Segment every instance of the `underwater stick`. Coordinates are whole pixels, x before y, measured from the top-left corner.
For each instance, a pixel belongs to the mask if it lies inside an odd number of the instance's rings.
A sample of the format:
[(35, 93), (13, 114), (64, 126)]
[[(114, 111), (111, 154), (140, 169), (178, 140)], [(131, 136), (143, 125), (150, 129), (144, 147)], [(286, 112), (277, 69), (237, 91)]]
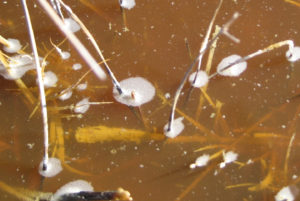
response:
[(79, 40), (66, 26), (56, 13), (55, 11), (46, 0), (37, 0), (49, 16), (53, 21), (59, 28), (68, 39), (70, 42), (85, 61), (90, 67), (97, 76), (102, 80), (106, 79), (106, 75), (105, 73), (95, 60), (84, 46)]
[[(215, 21), (217, 15), (223, 2), (223, 0), (220, 0), (218, 6), (215, 11), (213, 16), (211, 20), (208, 28), (204, 39), (202, 43), (201, 47), (199, 51), (199, 53), (205, 49), (207, 47), (210, 34), (211, 34), (212, 28)], [(198, 66), (196, 72), (195, 77), (192, 83), (192, 86), (195, 85), (196, 79), (197, 81), (198, 74), (200, 70), (202, 62), (202, 58), (204, 54), (200, 54), (198, 60)]]
[(201, 51), (200, 52), (189, 67), (188, 69), (185, 73), (183, 78), (175, 94), (174, 100), (171, 111), (169, 119), (168, 126), (166, 132), (170, 132), (172, 128), (172, 123), (173, 125), (175, 111), (178, 100), (181, 92), (186, 81), (188, 77), (188, 76), (193, 68), (193, 67), (198, 60), (200, 55), (205, 53), (206, 51), (213, 43), (219, 36), (219, 35), (223, 34), (227, 36), (236, 42), (240, 41), (239, 40), (228, 32), (231, 25), (239, 16), (239, 13), (234, 13), (234, 14), (228, 22), (224, 25), (222, 27), (219, 32), (215, 35), (215, 37), (210, 40), (207, 44), (205, 48)]
[(108, 74), (112, 80), (114, 86), (117, 90), (119, 94), (122, 94), (123, 92), (121, 88), (119, 83), (115, 77), (112, 71), (108, 65), (96, 41), (90, 32), (87, 28), (79, 18), (72, 10), (72, 9), (61, 0), (58, 0), (61, 4), (67, 11), (71, 16), (80, 26), (84, 32), (87, 36), (90, 41), (96, 50), (104, 64), (106, 70)]
[(34, 56), (37, 74), (38, 78), (38, 82), (40, 95), (41, 107), (43, 120), (44, 136), (44, 151), (43, 168), (42, 168), (45, 172), (46, 168), (47, 170), (48, 158), (49, 138), (48, 123), (47, 109), (44, 85), (42, 74), (42, 70), (40, 64), (39, 58), (37, 50), (36, 45), (34, 34), (29, 13), (27, 6), (26, 0), (22, 0), (25, 17), (27, 23), (27, 27), (29, 34), (32, 48)]
[(289, 49), (288, 51), (292, 52), (294, 48), (294, 42), (291, 40), (284, 40), (286, 41), (281, 41), (270, 45), (262, 49), (260, 49), (246, 56), (236, 60), (226, 66), (222, 67), (222, 68), (218, 73), (218, 71), (209, 76), (209, 79), (215, 76), (221, 72), (223, 72), (237, 64), (244, 62), (259, 55), (269, 52), (273, 50), (281, 47), (287, 45)]

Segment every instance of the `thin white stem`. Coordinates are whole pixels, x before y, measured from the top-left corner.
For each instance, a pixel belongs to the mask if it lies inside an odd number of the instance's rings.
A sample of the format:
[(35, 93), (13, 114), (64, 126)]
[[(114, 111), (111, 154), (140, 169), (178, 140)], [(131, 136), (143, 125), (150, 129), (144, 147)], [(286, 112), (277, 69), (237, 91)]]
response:
[(53, 21), (65, 35), (77, 51), (82, 57), (85, 61), (90, 67), (97, 76), (102, 80), (106, 79), (106, 75), (105, 73), (98, 64), (88, 51), (75, 35), (67, 28), (65, 24), (59, 17), (56, 13), (55, 11), (46, 0), (38, 0), (38, 1), (43, 8)]
[(106, 61), (106, 60), (103, 55), (102, 52), (94, 38), (90, 32), (84, 24), (79, 18), (72, 10), (72, 9), (61, 0), (58, 0), (61, 4), (68, 12), (77, 23), (79, 23), (80, 26), (84, 32), (90, 40), (92, 44), (96, 50), (98, 54), (103, 62), (107, 72), (111, 78), (114, 85), (120, 94), (124, 93), (123, 92), (121, 88), (119, 83), (113, 73)]
[[(215, 11), (208, 28), (206, 34), (206, 35), (203, 41), (200, 49), (199, 52), (203, 51), (207, 46), (212, 29), (214, 23), (217, 15), (223, 2), (223, 0), (220, 0), (218, 6)], [(195, 84), (198, 74), (198, 73), (200, 70), (202, 62), (202, 59), (204, 54), (200, 54), (198, 60), (198, 65), (195, 77), (193, 81), (193, 84)]]
[(44, 85), (42, 74), (42, 68), (41, 68), (38, 54), (33, 30), (29, 13), (27, 6), (26, 0), (22, 0), (25, 16), (26, 21), (27, 23), (27, 27), (29, 34), (35, 62), (38, 79), (39, 90), (40, 94), (41, 107), (43, 120), (44, 136), (44, 153), (43, 166), (43, 170), (47, 170), (48, 158), (49, 139), (48, 124), (48, 119), (47, 112), (46, 99)]
[[(190, 66), (184, 75), (184, 76), (175, 94), (174, 100), (171, 111), (168, 124), (167, 132), (171, 131), (173, 122), (174, 121), (174, 117), (177, 104), (180, 94), (187, 79), (195, 64), (198, 60), (200, 55), (205, 53), (206, 51), (221, 34), (225, 34), (227, 37), (227, 33), (226, 35), (225, 32), (228, 33), (229, 28), (234, 21), (238, 18), (239, 14), (237, 13), (235, 13), (232, 17), (220, 30), (215, 36), (215, 37), (210, 40), (207, 44), (205, 48), (201, 51), (199, 53)], [(232, 39), (231, 36), (230, 39)]]

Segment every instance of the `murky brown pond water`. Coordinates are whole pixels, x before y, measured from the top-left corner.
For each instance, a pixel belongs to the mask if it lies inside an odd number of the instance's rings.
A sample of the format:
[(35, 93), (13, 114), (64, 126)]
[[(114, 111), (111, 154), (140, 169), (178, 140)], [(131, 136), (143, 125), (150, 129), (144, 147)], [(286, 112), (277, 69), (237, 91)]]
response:
[[(189, 85), (185, 84), (175, 117), (184, 116), (185, 130), (175, 139), (164, 139), (163, 128), (167, 122), (174, 94), (186, 70), (192, 62), (185, 43), (186, 38), (193, 56), (197, 55), (208, 26), (219, 1), (182, 0), (137, 0), (135, 8), (126, 11), (127, 25), (130, 31), (123, 32), (124, 25), (121, 11), (117, 0), (82, 0), (80, 1), (66, 1), (89, 29), (97, 41), (117, 78), (121, 80), (134, 76), (142, 76), (155, 85), (156, 91), (154, 99), (140, 108), (147, 126), (142, 123), (137, 109), (132, 111), (126, 106), (116, 102), (112, 95), (112, 84), (110, 80), (100, 81), (91, 73), (83, 80), (88, 82), (88, 90), (74, 93), (71, 99), (64, 101), (58, 100), (55, 95), (77, 81), (89, 68), (68, 42), (60, 46), (63, 50), (71, 52), (71, 58), (63, 61), (55, 51), (49, 55), (47, 69), (56, 73), (59, 79), (56, 87), (48, 90), (47, 100), (49, 112), (50, 140), (50, 155), (60, 158), (64, 165), (63, 171), (55, 177), (42, 179), (37, 170), (43, 156), (43, 128), (39, 109), (30, 119), (30, 115), (38, 102), (38, 91), (35, 79), (37, 73), (30, 71), (22, 79), (34, 96), (36, 102), (30, 103), (15, 83), (1, 77), (0, 82), (0, 191), (0, 200), (21, 200), (10, 193), (4, 185), (23, 193), (19, 188), (42, 192), (54, 192), (62, 185), (73, 180), (82, 179), (89, 181), (97, 191), (112, 190), (122, 187), (131, 192), (133, 199), (142, 201), (153, 200), (274, 200), (274, 196), (283, 186), (294, 185), (300, 188), (299, 177), (300, 164), (297, 156), (300, 154), (299, 125), (300, 103), (300, 70), (299, 61), (291, 65), (285, 58), (286, 46), (249, 60), (247, 70), (237, 78), (216, 76), (209, 81), (206, 92), (215, 104), (222, 103), (222, 107), (213, 107), (205, 100), (201, 106), (199, 101), (203, 95), (199, 89), (194, 89), (186, 101)], [(234, 12), (242, 14), (230, 28), (230, 32), (241, 40), (238, 45), (223, 35), (219, 38), (212, 62), (211, 72), (215, 72), (218, 64), (222, 58), (232, 54), (246, 55), (276, 42), (292, 39), (296, 45), (300, 46), (300, 7), (282, 0), (269, 1), (224, 0), (215, 23), (220, 26), (228, 21)], [(18, 38), (23, 45), (27, 45), (24, 51), (31, 52), (21, 1), (10, 0), (0, 2), (0, 35), (6, 38)], [(40, 55), (43, 57), (52, 47), (50, 39), (56, 44), (64, 40), (63, 36), (35, 1), (28, 1), (29, 6)], [(239, 153), (237, 163), (228, 164), (223, 170), (218, 167), (223, 158), (221, 154), (211, 160), (207, 166), (191, 170), (189, 166), (199, 156), (205, 153), (213, 155), (223, 150)], [(58, 108), (76, 103), (85, 97), (89, 97), (92, 102), (113, 101), (108, 105), (92, 105), (82, 118), (78, 118), (69, 110), (60, 111)], [(76, 35), (83, 41), (96, 58), (100, 60), (82, 32)], [(74, 63), (81, 63), (84, 67), (78, 71), (71, 70)], [(295, 139), (288, 150), (290, 139), (294, 135)], [(142, 133), (141, 137), (134, 135), (135, 131)], [(200, 152), (194, 152), (200, 148), (208, 148)], [(170, 99), (164, 98), (167, 93), (171, 95)], [(202, 64), (207, 64), (207, 54)], [(99, 132), (99, 125), (103, 130)]]

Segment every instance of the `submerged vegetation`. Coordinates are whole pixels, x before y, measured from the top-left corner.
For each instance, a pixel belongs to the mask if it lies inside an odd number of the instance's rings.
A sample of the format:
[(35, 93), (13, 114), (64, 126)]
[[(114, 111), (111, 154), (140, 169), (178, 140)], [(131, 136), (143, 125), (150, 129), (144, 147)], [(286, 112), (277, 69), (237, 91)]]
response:
[[(299, 129), (300, 107), (299, 100), (300, 26), (298, 22), (300, 7), (298, 1), (259, 2), (237, 1), (137, 1), (131, 0), (107, 1), (82, 0), (78, 1), (46, 0), (15, 0), (0, 2), (0, 68), (1, 82), (0, 105), (1, 110), (0, 159), (0, 200), (53, 201), (80, 200), (197, 200), (263, 200), (290, 201), (299, 199), (300, 179), (299, 175), (300, 165), (296, 157), (300, 150)], [(275, 23), (278, 14), (283, 15), (279, 23)]]

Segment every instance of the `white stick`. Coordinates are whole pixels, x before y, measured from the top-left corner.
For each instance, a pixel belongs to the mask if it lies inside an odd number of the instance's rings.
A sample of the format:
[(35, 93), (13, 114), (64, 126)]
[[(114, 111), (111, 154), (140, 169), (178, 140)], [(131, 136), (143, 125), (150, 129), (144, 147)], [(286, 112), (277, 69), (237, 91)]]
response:
[(44, 151), (43, 168), (41, 168), (45, 171), (47, 169), (48, 159), (49, 137), (48, 128), (48, 123), (47, 110), (45, 92), (44, 88), (44, 84), (42, 76), (42, 69), (40, 65), (38, 53), (37, 51), (35, 39), (30, 17), (26, 2), (26, 0), (22, 0), (28, 30), (29, 34), (35, 62), (38, 79), (38, 82), (40, 94), (41, 107), (43, 120), (44, 136)]
[(215, 37), (210, 40), (207, 44), (205, 48), (201, 51), (200, 52), (194, 60), (188, 69), (185, 73), (183, 78), (177, 90), (176, 91), (173, 104), (172, 107), (169, 119), (167, 131), (171, 131), (173, 122), (174, 120), (175, 111), (180, 94), (187, 79), (195, 64), (198, 60), (200, 55), (205, 53), (206, 51), (213, 43), (219, 36), (219, 35), (224, 34), (234, 41), (238, 41), (238, 39), (233, 36), (228, 32), (229, 28), (234, 21), (239, 17), (239, 14), (238, 13), (234, 13), (234, 14), (230, 20), (225, 24), (215, 36)]
[(97, 76), (102, 80), (106, 79), (106, 75), (104, 71), (103, 71), (95, 60), (84, 46), (74, 34), (66, 27), (64, 23), (59, 17), (56, 13), (55, 11), (49, 4), (46, 0), (38, 0), (38, 1), (50, 17), (59, 28), (65, 35), (77, 51), (82, 57), (90, 67)]
[[(220, 1), (217, 8), (216, 9), (210, 23), (208, 28), (204, 39), (203, 42), (199, 51), (199, 53), (201, 52), (206, 48), (208, 43), (209, 37), (211, 33), (212, 28), (217, 15), (223, 2), (223, 0), (220, 0)], [(195, 77), (193, 81), (193, 85), (195, 84), (197, 77), (201, 67), (203, 55), (205, 54), (200, 54), (198, 60), (198, 66), (197, 68)]]
[[(223, 68), (222, 68), (221, 72), (224, 71), (237, 64), (248, 60), (262, 54), (269, 52), (273, 50), (284, 46), (288, 46), (289, 50), (291, 51), (294, 47), (294, 42), (291, 40), (284, 40), (286, 41), (281, 41), (270, 45), (267, 47), (263, 49), (260, 49), (256, 51), (255, 52), (248, 55), (239, 59)], [(219, 72), (215, 72), (215, 73), (209, 76), (209, 79), (217, 75), (218, 73)]]
[(122, 94), (123, 93), (119, 83), (113, 73), (106, 61), (97, 43), (94, 38), (90, 32), (87, 28), (79, 18), (72, 10), (72, 9), (61, 0), (58, 0), (61, 4), (68, 12), (77, 23), (79, 23), (80, 26), (84, 32), (90, 40), (92, 44), (96, 50), (103, 62), (107, 72), (111, 78), (114, 85), (120, 94)]

